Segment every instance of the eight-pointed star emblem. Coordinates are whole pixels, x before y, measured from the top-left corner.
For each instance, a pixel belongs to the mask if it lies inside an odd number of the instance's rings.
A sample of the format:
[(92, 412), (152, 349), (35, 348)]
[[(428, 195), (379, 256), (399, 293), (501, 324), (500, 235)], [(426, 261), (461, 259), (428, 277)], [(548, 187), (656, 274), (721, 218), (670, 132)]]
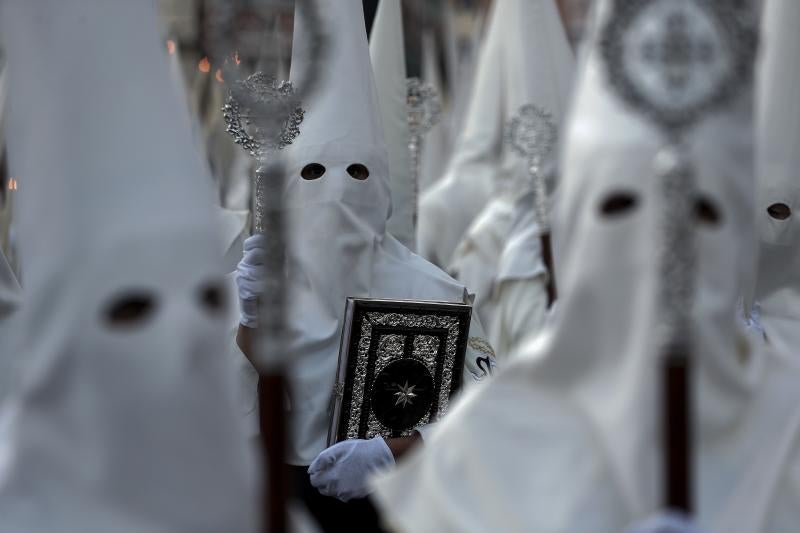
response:
[(397, 399), (394, 406), (401, 405), (405, 407), (413, 404), (413, 400), (417, 395), (414, 391), (416, 385), (409, 385), (408, 380), (402, 385), (394, 384), (398, 391), (393, 394), (397, 397)]

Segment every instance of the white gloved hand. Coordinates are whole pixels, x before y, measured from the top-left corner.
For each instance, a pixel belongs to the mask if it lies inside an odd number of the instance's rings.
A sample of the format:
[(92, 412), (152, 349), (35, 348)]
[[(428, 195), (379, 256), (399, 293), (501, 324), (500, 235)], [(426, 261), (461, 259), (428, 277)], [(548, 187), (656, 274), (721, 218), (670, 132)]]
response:
[(357, 439), (340, 442), (321, 452), (311, 464), (308, 470), (311, 484), (323, 495), (333, 497), (345, 502), (355, 498), (363, 498), (369, 493), (368, 480), (369, 475), (378, 470), (395, 465), (393, 454), (382, 437), (376, 437), (368, 440)]
[(750, 313), (745, 322), (747, 329), (757, 334), (760, 338), (765, 339), (766, 335), (761, 320), (761, 307), (759, 302), (755, 302), (750, 309)]
[(680, 513), (674, 512), (662, 512), (628, 528), (627, 533), (701, 533), (699, 526), (690, 518)]
[(244, 242), (244, 252), (243, 257), (237, 266), (236, 279), (240, 304), (240, 323), (246, 327), (255, 328), (258, 324), (258, 298), (263, 294), (265, 282), (264, 263), (266, 259), (265, 242), (265, 235), (257, 234), (247, 238)]

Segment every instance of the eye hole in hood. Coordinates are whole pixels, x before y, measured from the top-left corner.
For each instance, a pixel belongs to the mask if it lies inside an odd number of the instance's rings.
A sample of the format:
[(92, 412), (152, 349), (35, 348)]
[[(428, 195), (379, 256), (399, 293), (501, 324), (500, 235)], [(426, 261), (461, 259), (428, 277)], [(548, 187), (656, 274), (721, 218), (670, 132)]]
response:
[(615, 191), (606, 196), (600, 205), (600, 212), (603, 217), (608, 218), (615, 218), (623, 216), (631, 212), (638, 207), (639, 200), (636, 194), (631, 191), (619, 190), (621, 191)]
[(779, 202), (771, 205), (767, 208), (767, 212), (770, 217), (777, 220), (785, 220), (789, 218), (792, 214), (791, 209), (788, 205)]
[(702, 195), (695, 201), (694, 212), (695, 219), (700, 223), (709, 226), (716, 227), (722, 222), (722, 214), (716, 203), (707, 196)]
[(355, 179), (361, 181), (366, 180), (369, 176), (369, 171), (367, 167), (362, 164), (355, 163), (347, 167), (347, 171), (350, 176)]
[(153, 294), (143, 291), (129, 292), (114, 298), (106, 308), (103, 314), (107, 324), (113, 328), (128, 328), (135, 327), (143, 323), (155, 312), (156, 306), (156, 298)]
[(322, 165), (318, 163), (310, 163), (303, 168), (301, 172), (301, 177), (305, 180), (311, 181), (316, 180), (322, 177), (326, 173), (326, 168)]
[(200, 288), (199, 293), (199, 300), (203, 308), (213, 314), (217, 314), (225, 311), (227, 299), (226, 298), (226, 292), (223, 286), (219, 283), (211, 282)]

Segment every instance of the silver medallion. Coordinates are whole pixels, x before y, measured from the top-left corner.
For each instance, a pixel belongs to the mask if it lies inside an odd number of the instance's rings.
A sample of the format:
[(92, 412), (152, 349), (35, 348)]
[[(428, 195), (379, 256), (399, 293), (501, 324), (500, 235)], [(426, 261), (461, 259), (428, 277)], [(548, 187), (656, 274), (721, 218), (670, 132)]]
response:
[(756, 34), (739, 2), (728, 0), (616, 0), (614, 14), (605, 27), (601, 45), (609, 82), (624, 101), (654, 121), (667, 135), (674, 136), (689, 128), (709, 113), (722, 108), (738, 95), (739, 88), (751, 78), (756, 50)]

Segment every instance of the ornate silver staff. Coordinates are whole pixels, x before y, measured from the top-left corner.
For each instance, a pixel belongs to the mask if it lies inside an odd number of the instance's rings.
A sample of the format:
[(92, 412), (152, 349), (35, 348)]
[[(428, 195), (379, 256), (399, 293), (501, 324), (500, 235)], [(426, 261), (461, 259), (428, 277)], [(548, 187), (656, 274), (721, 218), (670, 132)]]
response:
[(420, 166), (420, 153), (422, 137), (439, 122), (441, 115), (441, 101), (437, 91), (433, 86), (417, 78), (408, 78), (407, 83), (407, 102), (409, 133), (409, 149), (411, 160), (414, 208), (413, 213), (413, 223), (415, 230), (417, 225)]
[[(226, 130), (240, 146), (256, 159), (258, 165), (255, 171), (253, 201), (254, 230), (265, 236), (266, 254), (266, 287), (259, 301), (259, 324), (255, 341), (250, 343), (249, 351), (253, 352), (252, 361), (260, 376), (258, 388), (260, 433), (266, 449), (265, 473), (268, 489), (264, 505), (268, 510), (267, 531), (286, 531), (286, 510), (288, 495), (288, 475), (282, 460), (285, 456), (286, 426), (283, 409), (283, 396), (285, 388), (285, 321), (286, 297), (283, 278), (283, 267), (285, 260), (285, 226), (280, 203), (283, 175), (283, 167), (277, 156), (278, 151), (292, 142), (299, 133), (304, 114), (293, 98), (294, 90), (290, 82), (273, 80), (260, 73), (255, 73), (244, 80), (235, 82), (238, 94), (246, 92), (252, 101), (272, 110), (269, 119), (257, 114), (260, 110), (243, 107), (236, 99), (232, 90), (223, 109)], [(266, 349), (261, 349), (261, 339), (269, 343)]]
[(557, 293), (549, 224), (547, 190), (545, 179), (541, 172), (541, 165), (545, 157), (551, 153), (557, 141), (557, 129), (549, 112), (533, 104), (526, 104), (520, 108), (518, 112), (509, 122), (506, 129), (506, 142), (513, 151), (526, 159), (535, 197), (534, 212), (537, 224), (539, 225), (543, 259), (548, 272), (548, 307), (557, 299)]
[(688, 513), (692, 511), (692, 488), (691, 405), (690, 384), (692, 332), (688, 314), (693, 298), (695, 271), (695, 240), (692, 218), (696, 190), (695, 171), (688, 155), (686, 137), (697, 123), (732, 104), (751, 82), (756, 48), (755, 24), (747, 2), (738, 0), (614, 0), (615, 10), (603, 31), (602, 50), (609, 82), (621, 100), (648, 119), (664, 136), (664, 146), (653, 164), (665, 198), (662, 225), (665, 239), (661, 257), (661, 296), (664, 328), (660, 340), (663, 352), (662, 417), (664, 506)]
[[(248, 19), (257, 2), (247, 1), (215, 0), (210, 4), (214, 15), (209, 31), (213, 60), (222, 70), (230, 92), (230, 97), (223, 111), (228, 129), (235, 141), (257, 158), (254, 199), (255, 230), (264, 233), (266, 250), (265, 278), (267, 282), (259, 304), (259, 327), (251, 332), (255, 339), (247, 339), (252, 353), (251, 360), (259, 373), (259, 407), (261, 434), (265, 449), (264, 474), (265, 486), (263, 504), (268, 513), (263, 526), (271, 533), (287, 531), (288, 473), (285, 464), (285, 451), (287, 431), (284, 404), (286, 385), (286, 367), (290, 358), (286, 336), (286, 300), (285, 285), (286, 231), (281, 203), (283, 184), (285, 174), (278, 150), (291, 142), (298, 135), (303, 113), (299, 102), (310, 100), (317, 87), (327, 41), (314, 0), (295, 0), (295, 17), (304, 17), (306, 27), (310, 29), (310, 57), (294, 88), (287, 82), (277, 82), (257, 73), (241, 81), (236, 62), (229, 60), (238, 50), (233, 44), (238, 21)], [(288, 0), (260, 0), (261, 7), (267, 9), (284, 9), (291, 4)]]

